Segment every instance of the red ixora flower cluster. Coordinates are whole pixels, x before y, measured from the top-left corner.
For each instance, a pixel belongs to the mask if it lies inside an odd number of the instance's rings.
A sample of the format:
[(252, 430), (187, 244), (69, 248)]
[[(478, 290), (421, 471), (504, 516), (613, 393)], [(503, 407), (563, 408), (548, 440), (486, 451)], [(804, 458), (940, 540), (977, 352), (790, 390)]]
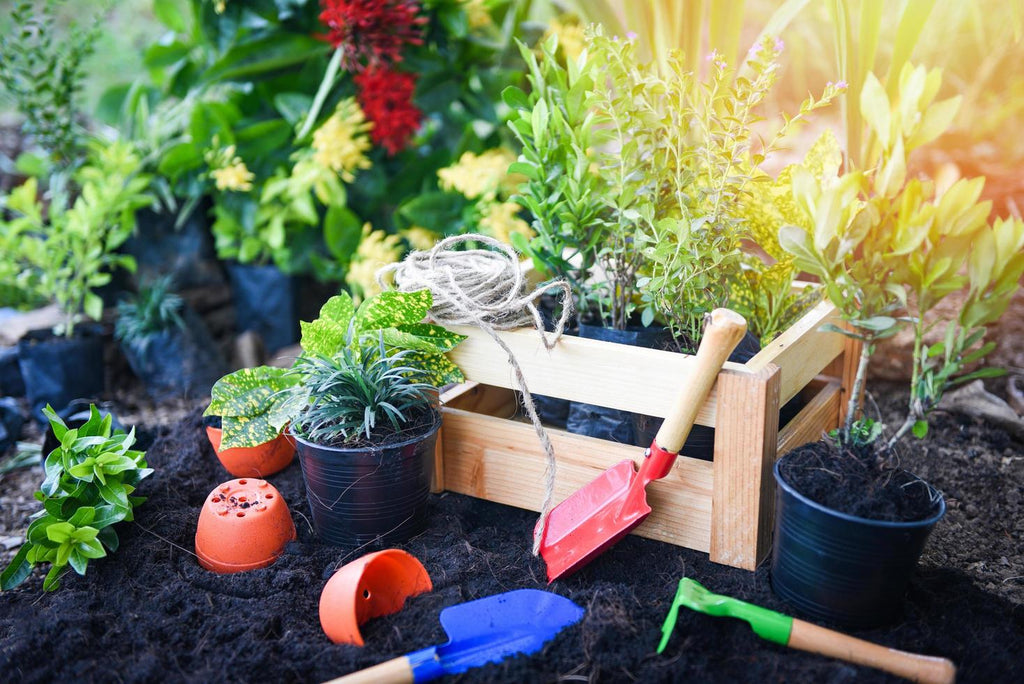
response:
[(381, 145), (392, 155), (404, 149), (412, 135), (418, 130), (423, 114), (412, 101), (416, 78), (415, 74), (394, 71), (386, 67), (371, 67), (357, 74), (354, 79), (359, 89), (358, 101), (366, 116), (374, 123), (371, 133), (373, 143)]
[(416, 0), (321, 0), (322, 11), (319, 19), (330, 29), (324, 38), (337, 48), (342, 49), (344, 65), (347, 70), (358, 70), (364, 66), (373, 67), (385, 66), (402, 61), (401, 49), (407, 44), (421, 45), (423, 26), (428, 20), (426, 16), (420, 16), (420, 3)]

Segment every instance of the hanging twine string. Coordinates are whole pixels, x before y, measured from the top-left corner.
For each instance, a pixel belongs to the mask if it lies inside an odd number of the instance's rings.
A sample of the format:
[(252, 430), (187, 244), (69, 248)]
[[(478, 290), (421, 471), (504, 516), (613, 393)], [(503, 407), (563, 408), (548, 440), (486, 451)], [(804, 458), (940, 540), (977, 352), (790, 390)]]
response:
[[(538, 555), (553, 499), (556, 465), (553, 447), (537, 413), (536, 406), (522, 370), (512, 351), (496, 332), (534, 324), (546, 349), (551, 350), (561, 336), (572, 313), (572, 299), (569, 284), (561, 279), (542, 284), (531, 292), (527, 292), (527, 283), (520, 267), (518, 254), (509, 246), (488, 236), (472, 234), (450, 237), (438, 242), (430, 251), (413, 251), (400, 263), (387, 265), (377, 272), (377, 280), (383, 287), (389, 274), (393, 275), (395, 287), (403, 292), (428, 288), (433, 294), (432, 318), (440, 324), (476, 326), (488, 334), (505, 352), (513, 369), (516, 385), (523, 396), (523, 404), (546, 455), (545, 494), (538, 523), (534, 529), (533, 554)], [(535, 301), (552, 288), (562, 291), (562, 313), (550, 338), (545, 332), (543, 321)], [(453, 251), (453, 246), (470, 241), (492, 248)]]

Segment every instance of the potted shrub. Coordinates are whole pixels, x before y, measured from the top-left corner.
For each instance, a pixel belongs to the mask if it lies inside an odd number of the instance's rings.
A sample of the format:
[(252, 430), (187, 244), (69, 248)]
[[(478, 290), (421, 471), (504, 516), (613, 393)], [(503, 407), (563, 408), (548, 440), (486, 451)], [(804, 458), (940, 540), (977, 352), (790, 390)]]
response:
[[(741, 210), (743, 198), (765, 156), (805, 115), (829, 103), (842, 89), (831, 84), (820, 100), (809, 99), (764, 148), (753, 145), (756, 110), (775, 82), (780, 45), (774, 40), (763, 40), (748, 54), (749, 77), (736, 78), (736, 72), (717, 55), (712, 61), (706, 82), (687, 68), (684, 56), (674, 51), (664, 70), (637, 60), (635, 41), (607, 37), (598, 26), (587, 31), (586, 54), (563, 68), (556, 57), (557, 43), (547, 42), (540, 58), (522, 48), (533, 90), (530, 96), (515, 88), (505, 90), (506, 102), (517, 111), (511, 125), (524, 150), (511, 169), (526, 176), (519, 200), (533, 214), (536, 239), (518, 241), (539, 267), (572, 282), (579, 303), (581, 336), (641, 346), (673, 346), (686, 353), (695, 350), (704, 315), (717, 307), (732, 305), (732, 291), (757, 289), (769, 283), (788, 294), (796, 271), (779, 268), (776, 279), (747, 279), (742, 271), (756, 268), (741, 250), (742, 239), (752, 238)], [(569, 415), (568, 430), (620, 441), (649, 445), (657, 424), (649, 425), (650, 434), (636, 438), (631, 413), (574, 403)], [(789, 325), (802, 311), (792, 306), (786, 319), (774, 308), (770, 319), (749, 305), (741, 309), (765, 338)], [(684, 453), (710, 458), (714, 432), (706, 427), (692, 433)], [(744, 362), (759, 350), (758, 339), (751, 335), (738, 347), (731, 360)], [(670, 327), (671, 336), (651, 327), (657, 317)]]
[(28, 396), (34, 411), (49, 403), (61, 408), (75, 398), (94, 396), (103, 390), (102, 341), (96, 328), (79, 324), (83, 315), (99, 321), (104, 306), (101, 298), (93, 291), (110, 281), (110, 271), (118, 266), (132, 269), (134, 260), (113, 251), (127, 239), (134, 226), (134, 210), (150, 204), (151, 198), (145, 193), (149, 178), (138, 173), (139, 161), (130, 146), (121, 143), (95, 144), (87, 162), (73, 173), (72, 180), (78, 191), (75, 199), (64, 205), (59, 197), (45, 207), (38, 197), (38, 184), (33, 177), (7, 197), (7, 208), (16, 214), (11, 221), (0, 221), (0, 230), (18, 237), (14, 259), (19, 265), (21, 281), (60, 307), (65, 320), (53, 330), (31, 331), (19, 344), (19, 361)]
[[(789, 225), (780, 232), (781, 245), (795, 256), (797, 267), (820, 277), (825, 291), (850, 327), (838, 331), (862, 341), (863, 349), (843, 423), (830, 437), (792, 451), (776, 463), (777, 503), (771, 585), (780, 596), (814, 618), (862, 628), (888, 622), (898, 616), (907, 584), (932, 527), (945, 512), (943, 496), (926, 482), (898, 468), (896, 446), (905, 435), (926, 436), (928, 416), (949, 387), (999, 371), (971, 369), (993, 347), (981, 344), (985, 331), (1005, 310), (1024, 270), (1024, 223), (1017, 218), (987, 223), (991, 203), (978, 201), (984, 180), (959, 180), (939, 196), (928, 182), (906, 178), (907, 154), (939, 136), (952, 121), (959, 99), (936, 101), (942, 73), (909, 66), (903, 68), (892, 100), (875, 77), (869, 74), (859, 101), (872, 136), (868, 171), (855, 171), (818, 182), (802, 171), (793, 177), (793, 199), (812, 220), (810, 230)], [(884, 440), (882, 426), (859, 414), (864, 379), (875, 344), (905, 326), (914, 330), (913, 367), (907, 418)], [(967, 289), (966, 304), (950, 319), (939, 319), (935, 307), (946, 295)]]
[(297, 445), (316, 531), (326, 542), (355, 547), (371, 542), (396, 543), (422, 530), (433, 459), (433, 444), (440, 422), (437, 406), (437, 388), (464, 379), (460, 371), (444, 355), (464, 338), (439, 326), (423, 322), (433, 302), (429, 289), (412, 292), (385, 291), (366, 300), (356, 309), (347, 293), (329, 299), (316, 320), (302, 323), (302, 353), (290, 370), (265, 367), (236, 371), (217, 382), (207, 414), (221, 416), (224, 447), (252, 447), (281, 438), (286, 429)]
[(165, 276), (139, 288), (138, 294), (119, 304), (115, 333), (134, 373), (143, 381), (150, 396), (157, 402), (175, 396), (206, 395), (218, 377), (223, 373), (225, 362), (201, 318), (176, 294), (170, 291), (171, 281)]

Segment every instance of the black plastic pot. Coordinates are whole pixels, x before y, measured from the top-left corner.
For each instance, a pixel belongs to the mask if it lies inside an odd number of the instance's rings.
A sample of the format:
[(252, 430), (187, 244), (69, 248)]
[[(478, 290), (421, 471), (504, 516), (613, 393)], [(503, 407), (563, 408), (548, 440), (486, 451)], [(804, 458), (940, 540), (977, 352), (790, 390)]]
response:
[(150, 396), (157, 402), (175, 397), (208, 395), (212, 386), (225, 371), (226, 363), (201, 318), (187, 307), (181, 312), (185, 325), (182, 329), (175, 327), (148, 336), (146, 342), (133, 344), (122, 342), (122, 349), (133, 371), (143, 382)]
[(238, 331), (253, 330), (259, 334), (268, 353), (298, 342), (299, 330), (294, 279), (272, 265), (257, 265), (228, 262), (226, 266), (231, 281)]
[(17, 346), (0, 348), (0, 396), (15, 397), (25, 396), (25, 387), (19, 364)]
[(47, 403), (59, 412), (75, 398), (94, 398), (104, 391), (104, 370), (103, 341), (98, 326), (78, 325), (75, 329), (75, 337), (54, 336), (50, 329), (29, 331), (18, 343), (19, 364), (33, 415), (42, 424), (47, 423), (41, 412)]
[[(576, 434), (580, 434), (625, 444), (633, 444), (637, 442), (634, 429), (635, 415), (631, 412), (578, 402), (571, 402), (566, 423), (567, 431)], [(621, 330), (580, 323), (579, 328), (579, 337), (646, 348), (656, 348), (666, 341), (668, 333), (664, 327), (656, 326), (648, 327), (636, 326)]]
[(151, 282), (158, 277), (170, 275), (177, 288), (182, 289), (224, 284), (224, 278), (217, 260), (210, 231), (206, 207), (200, 204), (180, 227), (174, 227), (179, 217), (176, 213), (140, 209), (136, 214), (136, 230), (122, 247), (122, 251), (133, 256), (136, 262), (135, 278), (137, 282)]
[(427, 522), (426, 511), (434, 462), (434, 447), (441, 422), (440, 413), (434, 410), (432, 424), (420, 434), (404, 442), (382, 448), (351, 449), (321, 446), (294, 435), (315, 531), (324, 542), (348, 548), (385, 548), (405, 541), (425, 530)]
[(771, 584), (777, 595), (809, 618), (857, 629), (871, 628), (891, 623), (899, 617), (908, 585), (928, 537), (935, 524), (945, 513), (945, 502), (941, 498), (935, 514), (924, 520), (912, 522), (877, 521), (841, 513), (813, 501), (796, 491), (779, 473), (785, 456), (775, 464), (776, 496), (774, 542), (771, 570)]
[(21, 430), (24, 420), (17, 400), (11, 397), (1, 397), (0, 402), (0, 456), (3, 456), (7, 449), (14, 445), (20, 437)]
[[(701, 425), (693, 425), (686, 441), (679, 453), (689, 457), (709, 461), (713, 460), (715, 428)], [(635, 446), (649, 447), (664, 419), (634, 413)], [(748, 331), (731, 354), (728, 361), (738, 363), (744, 363), (757, 354), (761, 348), (758, 338)], [(794, 415), (799, 409), (800, 400), (796, 397), (782, 409), (781, 415), (790, 413)]]

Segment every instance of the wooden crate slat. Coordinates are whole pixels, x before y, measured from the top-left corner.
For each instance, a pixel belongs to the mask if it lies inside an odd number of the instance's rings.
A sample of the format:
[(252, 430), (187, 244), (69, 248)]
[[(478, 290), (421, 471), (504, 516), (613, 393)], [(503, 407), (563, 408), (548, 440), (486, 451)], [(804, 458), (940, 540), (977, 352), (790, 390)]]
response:
[[(531, 425), (454, 409), (444, 408), (444, 483), (447, 490), (531, 510), (539, 510), (543, 500), (545, 459)], [(710, 528), (713, 464), (680, 456), (671, 474), (647, 487), (648, 500), (653, 512), (635, 534), (707, 552), (710, 547)], [(550, 429), (549, 433), (558, 461), (555, 501), (560, 502), (625, 457), (639, 462), (643, 449)], [(523, 530), (528, 536), (533, 530)]]
[(822, 326), (827, 323), (841, 326), (841, 321), (834, 307), (827, 301), (822, 301), (792, 326), (767, 345), (745, 365), (750, 372), (757, 372), (771, 364), (779, 367), (781, 374), (780, 400), (784, 404), (797, 394), (817, 375), (846, 350), (846, 338), (838, 334), (821, 330)]
[[(680, 385), (685, 383), (694, 360), (692, 356), (665, 351), (640, 348), (575, 337), (563, 337), (552, 351), (543, 346), (536, 331), (531, 329), (519, 329), (499, 333), (512, 350), (523, 371), (529, 390), (533, 393), (574, 400), (661, 417), (665, 416)], [(449, 354), (452, 361), (462, 369), (468, 379), (484, 384), (509, 388), (515, 388), (512, 370), (503, 351), (487, 334), (473, 327), (450, 326), (468, 338)], [(714, 389), (697, 418), (698, 424), (714, 426), (715, 394)], [(743, 364), (726, 363), (727, 372), (748, 373)]]
[(839, 381), (830, 381), (818, 391), (815, 395), (779, 434), (777, 458), (799, 446), (820, 439), (823, 433), (837, 426), (839, 421), (841, 388)]

